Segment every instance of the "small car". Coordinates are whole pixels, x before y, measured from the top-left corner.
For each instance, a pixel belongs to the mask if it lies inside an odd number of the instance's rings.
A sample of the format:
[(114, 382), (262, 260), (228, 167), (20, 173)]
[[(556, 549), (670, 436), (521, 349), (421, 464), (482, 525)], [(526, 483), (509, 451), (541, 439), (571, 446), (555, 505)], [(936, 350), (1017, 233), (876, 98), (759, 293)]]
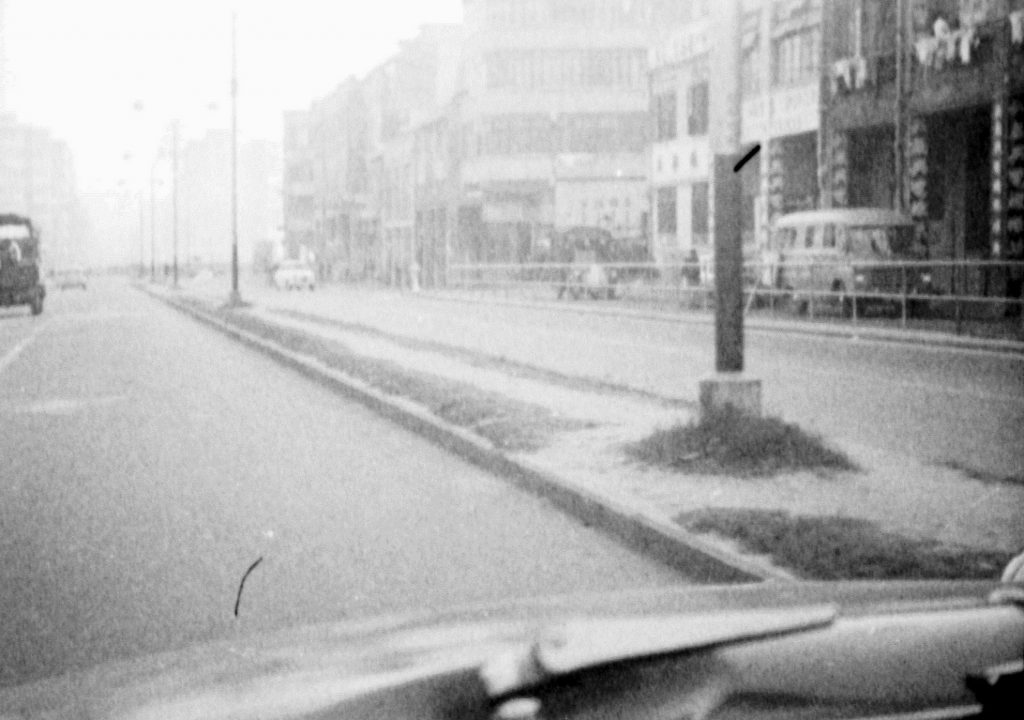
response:
[(68, 269), (57, 271), (55, 275), (54, 282), (58, 288), (62, 290), (70, 288), (79, 288), (83, 290), (87, 290), (87, 281), (85, 273), (80, 269)]
[(301, 289), (316, 290), (316, 278), (313, 269), (305, 263), (295, 260), (287, 260), (279, 264), (273, 273), (273, 282), (275, 287), (284, 290)]

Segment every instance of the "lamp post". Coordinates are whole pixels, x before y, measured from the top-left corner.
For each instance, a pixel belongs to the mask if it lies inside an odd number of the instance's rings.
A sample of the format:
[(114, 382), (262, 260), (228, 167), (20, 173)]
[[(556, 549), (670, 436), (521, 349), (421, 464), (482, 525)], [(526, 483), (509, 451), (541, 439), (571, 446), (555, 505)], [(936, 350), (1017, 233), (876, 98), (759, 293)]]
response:
[(156, 184), (155, 173), (156, 161), (151, 168), (150, 179), (150, 221), (151, 219), (150, 236), (151, 245), (150, 252), (150, 278), (151, 282), (155, 282), (156, 278), (155, 250), (156, 244), (156, 205), (155, 192)]
[(145, 275), (145, 250), (144, 246), (145, 228), (145, 213), (143, 192), (140, 188), (138, 191), (139, 217), (139, 250), (140, 254), (139, 259), (139, 275), (140, 281)]
[(231, 170), (232, 243), (231, 264), (232, 289), (229, 299), (229, 306), (236, 306), (242, 304), (239, 288), (238, 265), (238, 206), (237, 183), (237, 147), (238, 143), (237, 122), (237, 97), (238, 91), (237, 68), (237, 43), (236, 35), (237, 13), (233, 11), (231, 17)]
[(178, 289), (179, 274), (178, 255), (178, 157), (179, 135), (179, 121), (175, 120), (173, 124), (172, 135), (172, 231), (173, 257), (173, 288)]

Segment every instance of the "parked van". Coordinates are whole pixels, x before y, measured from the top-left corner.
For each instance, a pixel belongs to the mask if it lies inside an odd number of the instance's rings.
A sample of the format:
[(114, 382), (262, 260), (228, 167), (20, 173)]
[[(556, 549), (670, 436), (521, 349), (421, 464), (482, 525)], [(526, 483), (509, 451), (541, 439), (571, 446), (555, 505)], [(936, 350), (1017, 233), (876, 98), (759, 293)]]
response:
[(914, 224), (910, 217), (889, 209), (871, 208), (839, 208), (798, 212), (782, 216), (775, 221), (771, 232), (770, 249), (777, 264), (772, 272), (776, 287), (788, 289), (799, 313), (805, 312), (812, 297), (815, 303), (838, 305), (847, 316), (852, 313), (855, 296), (858, 314), (869, 306), (897, 306), (900, 299), (893, 297), (878, 297), (877, 294), (902, 295), (906, 279), (908, 295), (917, 292), (923, 278), (916, 272), (899, 267), (894, 261), (913, 259)]

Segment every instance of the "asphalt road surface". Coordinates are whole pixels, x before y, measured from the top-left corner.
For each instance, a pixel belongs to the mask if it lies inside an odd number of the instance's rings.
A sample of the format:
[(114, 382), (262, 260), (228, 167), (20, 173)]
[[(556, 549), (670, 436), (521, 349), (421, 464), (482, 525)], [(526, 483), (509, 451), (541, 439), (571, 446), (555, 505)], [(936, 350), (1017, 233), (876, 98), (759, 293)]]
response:
[[(1024, 356), (1007, 353), (941, 348), (867, 340), (854, 340), (750, 330), (746, 334), (746, 370), (763, 381), (765, 411), (832, 438), (912, 456), (926, 462), (958, 465), (987, 478), (1024, 477)], [(254, 280), (245, 292), (262, 304), (326, 314), (404, 335), (466, 347), (572, 375), (597, 378), (663, 395), (697, 401), (698, 381), (714, 369), (714, 328), (708, 323), (680, 323), (565, 311), (569, 303), (538, 308), (506, 305), (487, 301), (459, 302), (407, 294), (326, 287), (311, 293), (279, 293)]]
[[(447, 608), (459, 603), (683, 583), (686, 578), (634, 553), (427, 442), (180, 315), (117, 280), (99, 280), (87, 290), (52, 291), (42, 316), (33, 319), (25, 308), (0, 310), (0, 684), (9, 685), (100, 662), (248, 632), (397, 611)], [(237, 619), (234, 612), (239, 583), (248, 566), (263, 557), (245, 585)]]

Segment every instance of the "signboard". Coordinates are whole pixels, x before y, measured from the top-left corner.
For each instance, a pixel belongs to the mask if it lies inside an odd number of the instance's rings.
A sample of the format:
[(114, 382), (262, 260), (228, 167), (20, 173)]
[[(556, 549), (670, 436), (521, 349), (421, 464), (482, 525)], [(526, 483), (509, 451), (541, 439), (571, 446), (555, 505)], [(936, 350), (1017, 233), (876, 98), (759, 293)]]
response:
[(708, 52), (710, 47), (709, 40), (709, 26), (706, 20), (688, 24), (679, 31), (670, 36), (661, 46), (653, 49), (650, 54), (651, 68), (682, 62), (699, 56)]
[(799, 134), (816, 130), (819, 125), (819, 90), (817, 82), (809, 85), (773, 91), (771, 101), (771, 131), (773, 137)]
[(755, 98), (745, 99), (742, 104), (741, 133), (741, 142), (746, 145), (772, 138), (800, 134), (817, 130), (820, 122), (819, 91), (816, 83), (802, 86), (773, 90), (769, 99), (762, 95)]

